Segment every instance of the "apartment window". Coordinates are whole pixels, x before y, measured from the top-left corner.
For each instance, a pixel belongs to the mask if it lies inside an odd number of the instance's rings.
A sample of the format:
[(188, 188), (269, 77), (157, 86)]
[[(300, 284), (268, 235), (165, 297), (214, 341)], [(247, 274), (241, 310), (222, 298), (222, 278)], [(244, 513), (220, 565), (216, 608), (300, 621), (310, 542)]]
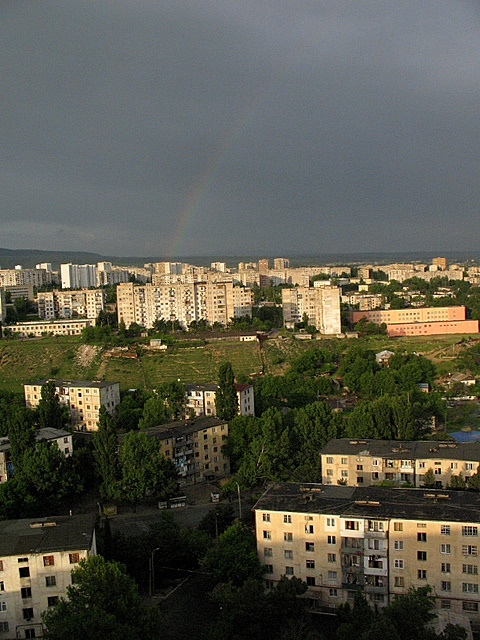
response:
[(9, 630), (9, 625), (8, 621), (1, 621), (0, 624), (0, 631), (1, 633), (10, 631)]
[(441, 609), (450, 610), (451, 608), (451, 600), (441, 600), (440, 603), (440, 607)]
[(394, 562), (394, 567), (397, 569), (404, 569), (404, 560), (402, 559), (395, 559)]
[(476, 526), (462, 526), (462, 536), (478, 536), (478, 527)]
[(394, 586), (397, 587), (404, 587), (405, 583), (404, 578), (403, 576), (396, 576), (394, 579)]
[(28, 562), (28, 557), (21, 557), (23, 558), (18, 558), (18, 563), (21, 563)]
[(347, 478), (348, 476), (348, 470), (341, 470), (341, 476)]
[(284, 532), (284, 541), (288, 542), (292, 542), (293, 540), (293, 534), (290, 532)]
[(440, 584), (441, 590), (442, 591), (451, 591), (451, 582), (449, 581), (441, 581), (441, 586)]
[(467, 564), (463, 564), (463, 570), (462, 568), (463, 573), (475, 575), (479, 574), (478, 573), (478, 567), (477, 565)]
[(378, 459), (373, 459), (372, 462), (372, 466), (379, 466), (379, 462)]
[(327, 518), (326, 522), (326, 526), (329, 527), (335, 527), (336, 525), (335, 519), (333, 518)]
[(326, 457), (326, 463), (329, 464), (333, 464), (334, 460), (333, 461), (333, 457)]
[(289, 576), (293, 576), (294, 574), (294, 567), (290, 566), (286, 566), (285, 569), (285, 575)]
[(394, 531), (403, 531), (403, 523), (399, 522), (395, 522), (394, 525)]
[(434, 473), (436, 475), (441, 475), (442, 473), (442, 469), (438, 467), (439, 468), (435, 468)]
[(327, 476), (333, 476), (334, 472), (333, 474), (333, 469), (327, 469)]
[(314, 526), (312, 525), (307, 524), (306, 526), (305, 524), (305, 533), (308, 534), (313, 534), (314, 532)]
[(362, 484), (364, 482), (364, 478), (360, 476), (357, 476), (357, 484)]
[(21, 595), (22, 599), (32, 598), (32, 592), (31, 587), (24, 587), (22, 588), (21, 589)]
[(53, 566), (54, 564), (54, 556), (52, 555), (48, 555), (50, 556), (43, 556), (43, 562), (44, 566)]
[(284, 523), (287, 524), (291, 524), (292, 522), (292, 516), (288, 514), (285, 514), (283, 518)]
[(47, 599), (47, 601), (48, 607), (52, 607), (58, 604), (58, 596), (49, 596)]
[(337, 578), (337, 571), (328, 571), (328, 580), (331, 581), (336, 580)]
[(442, 563), (441, 566), (441, 572), (444, 573), (450, 573), (451, 569), (451, 567), (450, 563)]
[(458, 467), (458, 463), (453, 462), (450, 464), (450, 468), (453, 469), (457, 469)]
[(450, 525), (441, 525), (441, 529), (440, 531), (441, 535), (450, 535), (451, 529)]
[(315, 546), (313, 542), (306, 542), (305, 545), (305, 550), (308, 552), (314, 552), (315, 548)]
[(266, 513), (263, 513), (263, 521), (266, 522), (270, 522), (271, 520), (270, 514)]
[(451, 554), (451, 545), (449, 544), (441, 544), (440, 547), (440, 552), (443, 554)]
[(293, 559), (293, 550), (284, 550), (284, 557), (287, 559)]
[(309, 569), (315, 569), (315, 560), (306, 560), (306, 568)]
[(361, 464), (357, 464), (356, 467), (357, 471), (363, 471), (363, 465)]
[(417, 523), (417, 528), (421, 529), (425, 529), (427, 525), (425, 524), (427, 523)]
[(56, 586), (56, 577), (54, 576), (46, 576), (45, 579), (46, 583), (46, 587), (49, 587)]
[(426, 542), (427, 540), (427, 536), (426, 532), (418, 532), (417, 535), (417, 541), (420, 542)]
[(341, 458), (341, 464), (344, 465), (348, 464), (348, 459), (346, 458)]
[(336, 554), (334, 553), (328, 553), (327, 558), (329, 563), (335, 563), (336, 561)]
[(351, 520), (347, 520), (345, 523), (345, 528), (348, 530), (358, 530), (359, 528), (359, 522), (357, 521)]
[(338, 595), (338, 590), (335, 588), (329, 588), (329, 597), (337, 597)]
[(427, 552), (425, 551), (417, 551), (417, 560), (422, 561), (426, 561), (427, 559)]
[(427, 578), (427, 571), (423, 569), (419, 569), (418, 571), (417, 569), (417, 578), (420, 580), (426, 580)]
[(70, 553), (69, 556), (69, 560), (70, 564), (74, 564), (79, 562), (80, 560), (80, 554), (78, 553)]
[(472, 583), (462, 583), (462, 592), (467, 593), (478, 593), (478, 584)]
[(478, 547), (475, 545), (462, 545), (462, 555), (470, 555), (477, 556), (478, 554)]
[(29, 567), (22, 567), (20, 568), (19, 569), (19, 577), (22, 578), (30, 577), (30, 574)]
[(403, 550), (404, 548), (404, 543), (405, 542), (396, 540), (395, 542), (394, 540), (394, 549), (397, 550)]
[(478, 602), (472, 602), (464, 601), (462, 604), (462, 609), (463, 611), (472, 612), (478, 612), (479, 608), (478, 606)]
[(274, 581), (270, 580), (266, 580), (264, 581), (265, 585), (265, 588), (268, 589), (273, 589), (274, 587)]
[(327, 543), (330, 544), (336, 544), (336, 536), (334, 535), (328, 535), (327, 538)]
[(34, 616), (33, 608), (23, 608), (22, 611), (23, 619), (28, 620), (32, 619)]
[(306, 578), (306, 582), (307, 586), (315, 586), (316, 583), (315, 578), (316, 577), (311, 576), (307, 576)]
[(266, 564), (265, 567), (265, 573), (269, 574), (273, 574), (273, 565), (270, 564)]
[(270, 540), (271, 538), (271, 531), (268, 531), (264, 530), (263, 533), (263, 538), (266, 539)]

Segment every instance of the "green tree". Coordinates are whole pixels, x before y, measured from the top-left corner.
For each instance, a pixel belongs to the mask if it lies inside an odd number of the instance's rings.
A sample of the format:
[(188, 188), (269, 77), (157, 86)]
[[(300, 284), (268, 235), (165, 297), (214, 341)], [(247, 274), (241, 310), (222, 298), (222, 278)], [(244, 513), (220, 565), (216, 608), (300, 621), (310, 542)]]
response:
[(142, 415), (138, 423), (138, 429), (147, 429), (161, 424), (165, 424), (168, 420), (168, 416), (164, 398), (155, 394), (146, 401), (143, 408)]
[(230, 362), (226, 362), (219, 366), (218, 379), (218, 390), (216, 393), (215, 399), (216, 413), (218, 418), (225, 420), (231, 420), (238, 412), (238, 400), (235, 386), (234, 375), (231, 363)]
[(72, 573), (75, 584), (67, 587), (67, 599), (61, 598), (57, 604), (43, 613), (42, 617), (45, 628), (44, 639), (49, 640), (63, 640), (67, 638), (81, 638), (89, 640), (153, 640), (158, 637), (159, 620), (156, 607), (147, 608), (140, 597), (135, 581), (127, 575), (123, 566), (116, 562), (108, 562), (101, 556), (97, 555), (81, 561), (78, 567)]
[(432, 488), (436, 486), (435, 474), (432, 468), (429, 468), (424, 475), (423, 480), (423, 486), (427, 488)]
[(101, 478), (100, 491), (102, 498), (107, 499), (114, 499), (118, 493), (118, 462), (117, 451), (118, 447), (117, 432), (114, 421), (104, 406), (101, 406), (99, 413), (98, 429), (93, 435), (93, 452), (97, 474)]
[(22, 463), (24, 454), (30, 449), (34, 449), (36, 441), (35, 438), (35, 427), (34, 422), (35, 414), (30, 410), (25, 408), (17, 407), (15, 411), (9, 416), (8, 423), (8, 434), (10, 445), (10, 457), (14, 467), (17, 471), (21, 470)]
[(68, 421), (68, 409), (61, 405), (55, 389), (55, 383), (51, 380), (42, 385), (41, 392), (41, 397), (37, 409), (39, 428), (50, 428), (63, 429)]

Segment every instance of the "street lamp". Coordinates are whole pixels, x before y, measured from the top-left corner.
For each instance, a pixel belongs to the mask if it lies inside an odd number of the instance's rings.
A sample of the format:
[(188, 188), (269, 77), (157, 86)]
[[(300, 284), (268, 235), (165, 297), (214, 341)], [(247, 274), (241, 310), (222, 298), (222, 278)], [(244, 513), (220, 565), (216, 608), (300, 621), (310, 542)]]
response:
[(154, 597), (153, 596), (155, 589), (155, 584), (154, 563), (154, 556), (155, 552), (159, 550), (161, 548), (155, 548), (151, 553), (149, 566), (150, 564), (150, 572), (149, 589), (150, 597)]

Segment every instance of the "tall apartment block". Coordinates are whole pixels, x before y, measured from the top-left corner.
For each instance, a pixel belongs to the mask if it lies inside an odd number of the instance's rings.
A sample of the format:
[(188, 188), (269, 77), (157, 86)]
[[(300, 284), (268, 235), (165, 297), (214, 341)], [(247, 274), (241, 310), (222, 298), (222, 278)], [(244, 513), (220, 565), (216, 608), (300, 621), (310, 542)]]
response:
[(341, 331), (340, 296), (340, 289), (336, 287), (299, 287), (282, 289), (282, 303), (284, 319), (284, 323), (287, 328), (293, 328), (295, 324), (301, 322), (305, 313), (308, 317), (309, 324), (313, 325), (321, 333), (327, 335), (338, 335)]
[(251, 290), (241, 287), (234, 287), (231, 282), (196, 282), (188, 284), (155, 285), (149, 282), (144, 285), (138, 285), (131, 283), (119, 285), (117, 289), (117, 310), (119, 322), (123, 320), (127, 327), (134, 323), (150, 328), (156, 320), (178, 321), (184, 329), (193, 321), (205, 320), (211, 324), (215, 322), (226, 325), (232, 317), (240, 317), (252, 314), (253, 294)]
[[(218, 389), (218, 385), (214, 383), (207, 383), (203, 384), (186, 384), (186, 408), (187, 414), (191, 409), (195, 414), (195, 416), (216, 416), (215, 397)], [(238, 404), (238, 415), (255, 415), (254, 396), (254, 389), (253, 385), (245, 384), (235, 384)]]
[(321, 452), (322, 480), (323, 484), (344, 484), (350, 486), (369, 486), (385, 480), (396, 483), (400, 486), (405, 483), (415, 487), (423, 486), (425, 472), (430, 469), (434, 472), (437, 488), (445, 487), (451, 482), (451, 478), (460, 474), (465, 478), (475, 474), (480, 463), (480, 442), (463, 443), (455, 442), (420, 441), (395, 441), (368, 439), (342, 439), (330, 439)]
[(104, 381), (47, 380), (43, 379), (24, 385), (24, 391), (26, 406), (33, 409), (37, 407), (41, 397), (41, 388), (47, 381), (55, 384), (56, 393), (61, 404), (65, 405), (69, 410), (71, 422), (80, 430), (89, 431), (97, 430), (100, 406), (104, 406), (109, 413), (113, 414), (116, 406), (120, 403), (120, 390), (118, 382)]
[(87, 264), (81, 265), (69, 263), (60, 265), (61, 284), (63, 289), (71, 289), (95, 287), (97, 286), (97, 272), (96, 265), (92, 264)]
[(478, 571), (480, 494), (467, 492), (446, 492), (438, 490), (336, 487), (316, 484), (294, 484), (278, 483), (268, 489), (254, 507), (257, 546), (259, 557), (265, 568), (265, 586), (271, 589), (282, 576), (296, 576), (307, 583), (307, 595), (319, 609), (330, 609), (353, 600), (358, 590), (375, 606), (386, 606), (398, 595), (406, 593), (410, 587), (431, 586), (439, 610), (467, 617), (474, 625), (479, 625), (479, 575)]
[(60, 291), (56, 290), (47, 292), (38, 292), (37, 296), (38, 314), (40, 318), (48, 320), (55, 318), (61, 318), (84, 317), (95, 320), (101, 311), (105, 310), (105, 292), (101, 289), (84, 289), (80, 290), (72, 290)]

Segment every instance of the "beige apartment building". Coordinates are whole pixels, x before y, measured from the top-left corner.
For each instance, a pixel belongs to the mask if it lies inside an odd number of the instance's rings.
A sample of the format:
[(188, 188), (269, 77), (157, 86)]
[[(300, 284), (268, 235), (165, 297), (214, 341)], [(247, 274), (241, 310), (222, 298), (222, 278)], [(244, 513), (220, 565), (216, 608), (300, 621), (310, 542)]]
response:
[[(193, 411), (196, 416), (216, 416), (215, 397), (219, 386), (215, 383), (207, 384), (186, 384), (186, 412)], [(253, 385), (245, 384), (235, 384), (237, 395), (239, 415), (255, 415), (254, 394), (254, 389)]]
[(52, 280), (52, 274), (44, 269), (24, 269), (19, 265), (13, 269), (0, 269), (0, 286), (31, 285), (38, 288), (46, 284), (50, 284)]
[(84, 317), (94, 320), (98, 317), (99, 313), (105, 309), (105, 292), (101, 289), (85, 289), (83, 290), (68, 290), (62, 291), (56, 290), (48, 292), (41, 292), (37, 293), (38, 314), (42, 319), (49, 320), (56, 318), (61, 318)]
[(480, 493), (412, 489), (360, 488), (312, 484), (276, 483), (265, 492), (254, 507), (258, 555), (265, 568), (265, 586), (272, 589), (282, 576), (294, 576), (306, 582), (308, 588), (307, 595), (319, 609), (333, 609), (347, 602), (352, 602), (358, 590), (375, 606), (383, 606), (390, 603), (395, 596), (406, 593), (410, 587), (432, 586), (438, 609), (449, 614), (463, 616), (475, 625), (479, 624), (479, 578), (478, 569)]
[(210, 324), (217, 322), (224, 325), (228, 324), (233, 317), (240, 317), (252, 314), (253, 292), (249, 289), (241, 287), (234, 287), (232, 282), (197, 282), (189, 284), (156, 285), (149, 283), (142, 285), (138, 285), (131, 283), (119, 285), (117, 289), (117, 310), (119, 322), (123, 320), (128, 328), (133, 322), (150, 329), (156, 320), (178, 321), (184, 329), (193, 321), (205, 320)]
[(321, 451), (322, 483), (330, 485), (344, 484), (350, 486), (371, 486), (378, 482), (389, 481), (396, 483), (400, 486), (405, 483), (417, 487), (423, 486), (424, 475), (429, 468), (434, 472), (437, 487), (442, 488), (450, 484), (452, 476), (461, 474), (465, 478), (475, 474), (480, 463), (480, 442), (463, 443), (455, 442), (419, 441), (404, 441), (368, 439), (353, 439), (344, 438), (330, 440)]
[(104, 406), (108, 412), (113, 415), (116, 407), (120, 402), (120, 388), (118, 382), (106, 381), (92, 381), (54, 380), (43, 379), (24, 385), (24, 391), (26, 406), (33, 409), (38, 406), (41, 396), (41, 388), (47, 381), (55, 384), (56, 393), (61, 404), (65, 405), (69, 410), (71, 422), (78, 430), (87, 431), (97, 431), (100, 406)]
[(79, 561), (97, 553), (93, 517), (86, 515), (75, 515), (32, 519), (8, 520), (0, 522), (0, 637), (6, 640), (22, 638), (38, 638), (43, 636), (41, 614), (67, 595), (67, 587), (72, 584), (71, 571), (78, 567)]
[(319, 332), (326, 335), (337, 335), (341, 333), (340, 294), (340, 288), (328, 286), (329, 287), (299, 287), (282, 289), (282, 303), (284, 323), (287, 328), (293, 328), (296, 323), (301, 322), (305, 313), (308, 317), (309, 324), (314, 325)]
[(23, 337), (41, 337), (48, 334), (61, 336), (76, 335), (81, 335), (82, 330), (86, 327), (94, 326), (95, 322), (90, 319), (72, 319), (68, 320), (53, 320), (22, 322), (15, 323), (4, 328)]
[(230, 465), (229, 458), (221, 451), (228, 435), (228, 422), (212, 417), (202, 417), (191, 420), (185, 420), (146, 429), (145, 432), (150, 436), (159, 440), (162, 454), (168, 459), (173, 460), (179, 475), (180, 482), (184, 484), (192, 484), (224, 478), (230, 474)]

